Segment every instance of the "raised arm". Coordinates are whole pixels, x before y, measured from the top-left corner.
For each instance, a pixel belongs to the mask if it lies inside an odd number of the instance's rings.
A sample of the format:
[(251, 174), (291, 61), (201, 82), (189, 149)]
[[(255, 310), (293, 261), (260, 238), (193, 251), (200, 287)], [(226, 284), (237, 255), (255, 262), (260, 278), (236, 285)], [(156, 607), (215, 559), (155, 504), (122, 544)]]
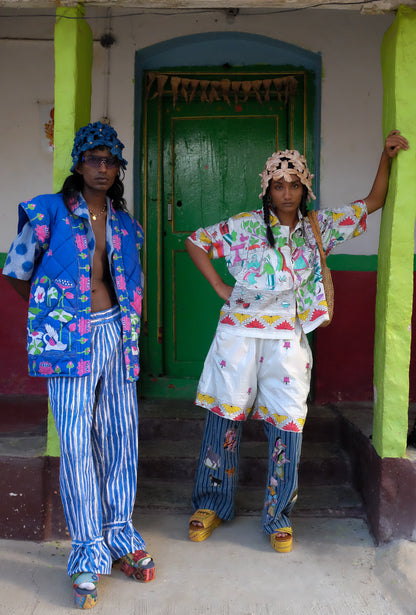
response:
[(215, 291), (223, 300), (227, 300), (230, 296), (233, 288), (224, 282), (213, 266), (211, 260), (208, 255), (203, 249), (196, 245), (188, 238), (185, 241), (185, 246), (194, 264), (211, 285)]
[(388, 188), (391, 160), (397, 155), (400, 150), (407, 150), (409, 147), (407, 139), (402, 136), (398, 130), (392, 130), (386, 138), (384, 149), (382, 153), (377, 173), (371, 190), (368, 196), (364, 199), (369, 214), (383, 207), (385, 200)]

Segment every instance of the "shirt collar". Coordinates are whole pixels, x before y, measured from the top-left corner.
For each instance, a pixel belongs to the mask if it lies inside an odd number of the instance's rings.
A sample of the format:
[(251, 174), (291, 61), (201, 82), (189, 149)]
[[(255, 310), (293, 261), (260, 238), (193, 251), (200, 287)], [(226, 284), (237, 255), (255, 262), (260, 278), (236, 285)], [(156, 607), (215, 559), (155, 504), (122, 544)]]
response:
[[(278, 225), (280, 225), (280, 222), (278, 218), (271, 208), (270, 209), (270, 226), (272, 227)], [(301, 213), (298, 208), (297, 215), (298, 213), (298, 220), (294, 230), (295, 230), (301, 225), (303, 218), (303, 217)]]

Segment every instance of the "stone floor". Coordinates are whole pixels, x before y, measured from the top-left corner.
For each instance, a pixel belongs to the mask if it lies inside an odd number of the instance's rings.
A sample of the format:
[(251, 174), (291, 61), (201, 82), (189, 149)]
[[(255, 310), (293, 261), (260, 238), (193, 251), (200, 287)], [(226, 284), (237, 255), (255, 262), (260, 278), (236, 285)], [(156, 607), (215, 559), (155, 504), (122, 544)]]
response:
[[(360, 519), (332, 519), (298, 518), (294, 520), (295, 541), (293, 551), (288, 554), (276, 554), (261, 531), (259, 517), (245, 516), (219, 527), (206, 542), (198, 544), (187, 540), (188, 515), (158, 511), (150, 514), (136, 513), (134, 520), (155, 560), (157, 571), (156, 580), (146, 585), (134, 583), (114, 568), (111, 577), (104, 577), (99, 586), (99, 601), (93, 612), (97, 615), (275, 615), (414, 615), (416, 600), (416, 543), (401, 541), (385, 547), (375, 547), (365, 522)], [(0, 540), (0, 613), (10, 615), (53, 615), (74, 613), (71, 584), (66, 574), (66, 564), (70, 546), (69, 541), (35, 542)]]

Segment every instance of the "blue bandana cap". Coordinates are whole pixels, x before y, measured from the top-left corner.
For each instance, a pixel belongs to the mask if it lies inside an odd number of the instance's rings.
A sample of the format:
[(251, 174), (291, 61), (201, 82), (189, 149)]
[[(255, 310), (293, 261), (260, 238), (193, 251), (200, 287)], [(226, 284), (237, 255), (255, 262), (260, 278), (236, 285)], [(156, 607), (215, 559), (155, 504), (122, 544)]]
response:
[(73, 148), (71, 153), (73, 164), (70, 171), (73, 172), (83, 152), (94, 149), (98, 147), (108, 147), (112, 155), (118, 158), (121, 167), (126, 170), (127, 162), (122, 156), (122, 151), (124, 147), (123, 143), (118, 139), (116, 130), (109, 125), (97, 121), (81, 128), (77, 132), (75, 136)]

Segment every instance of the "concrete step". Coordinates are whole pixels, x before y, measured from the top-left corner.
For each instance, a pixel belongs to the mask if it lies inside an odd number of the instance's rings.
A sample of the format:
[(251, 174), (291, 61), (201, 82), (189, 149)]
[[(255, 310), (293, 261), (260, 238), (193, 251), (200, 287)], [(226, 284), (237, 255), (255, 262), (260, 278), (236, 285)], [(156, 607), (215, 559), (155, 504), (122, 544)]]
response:
[[(199, 457), (206, 412), (189, 401), (173, 400), (141, 399), (139, 404), (140, 439), (139, 454), (138, 493), (136, 504), (137, 508), (191, 512), (191, 497), (197, 462)], [(342, 516), (363, 516), (363, 509), (360, 497), (350, 484), (351, 476), (349, 460), (339, 445), (340, 436), (338, 414), (330, 407), (310, 406), (304, 434), (302, 453), (299, 470), (300, 491), (298, 501), (293, 511), (293, 515)], [(267, 470), (268, 449), (262, 421), (249, 420), (243, 426), (240, 460), (239, 487), (236, 496), (236, 508), (239, 514), (261, 514)]]
[(35, 429), (41, 428), (46, 431), (46, 427), (48, 408), (48, 400), (46, 396), (39, 395), (11, 396), (0, 395), (1, 435), (13, 432), (26, 432)]
[[(34, 405), (28, 418), (21, 420), (25, 400), (3, 401), (2, 409), (8, 416), (6, 427), (0, 435), (0, 486), (3, 494), (7, 494), (0, 507), (0, 536), (10, 538), (41, 540), (67, 536), (59, 492), (59, 458), (44, 457), (47, 437), (46, 430), (47, 407), (44, 398)], [(206, 412), (189, 401), (171, 400), (139, 399), (139, 463), (136, 508), (143, 510), (165, 510), (168, 514), (174, 511), (191, 513), (191, 497), (195, 472), (201, 444)], [(299, 499), (293, 511), (294, 516), (323, 516), (362, 517), (363, 513), (361, 500), (350, 484), (350, 464), (339, 444), (341, 439), (339, 414), (331, 408), (311, 406), (306, 424), (299, 473)], [(267, 469), (267, 443), (262, 421), (248, 421), (243, 426), (239, 483), (236, 499), (237, 514), (260, 515), (262, 511)]]
[[(206, 411), (196, 406), (188, 400), (155, 400), (139, 400), (139, 438), (142, 449), (154, 442), (178, 442), (190, 440), (201, 442), (204, 428)], [(0, 434), (0, 456), (13, 456), (30, 457), (43, 455), (46, 449), (47, 429), (47, 401), (43, 398), (34, 401), (20, 398), (14, 400), (9, 398), (0, 400), (0, 410), (7, 419)], [(304, 444), (315, 442), (337, 442), (339, 438), (338, 415), (331, 408), (311, 406), (304, 432)], [(262, 421), (249, 420), (243, 426), (242, 443), (266, 441)], [(21, 417), (26, 414), (25, 404), (32, 407), (30, 416)]]
[[(163, 440), (141, 441), (139, 448), (139, 475), (144, 479), (166, 480), (173, 479), (177, 481), (190, 480), (194, 478), (200, 453), (201, 440), (186, 440), (174, 441)], [(304, 442), (299, 469), (299, 474), (306, 483), (312, 485), (320, 484), (343, 483), (351, 479), (350, 465), (346, 456), (341, 449), (332, 443)], [(262, 442), (252, 441), (242, 442), (240, 452), (240, 483), (248, 485), (261, 484), (266, 480), (268, 460), (268, 449), (264, 434)]]
[[(356, 491), (348, 484), (312, 486), (306, 485), (300, 480), (298, 500), (292, 512), (292, 516), (349, 517), (364, 518), (362, 502)], [(165, 510), (171, 512), (183, 512), (191, 514), (192, 510), (191, 500), (193, 485), (192, 481), (156, 481), (139, 478), (135, 509), (140, 511), (153, 510)], [(239, 485), (236, 495), (236, 514), (261, 515), (265, 493), (264, 489), (257, 487)]]
[[(206, 411), (188, 400), (140, 399), (138, 404), (139, 412), (140, 438), (142, 442), (149, 440), (163, 440), (167, 439), (172, 441), (202, 438), (205, 421)], [(337, 441), (339, 437), (339, 423), (336, 412), (330, 407), (322, 406), (310, 406), (304, 432), (304, 440), (317, 442), (328, 441)], [(264, 434), (263, 421), (249, 420), (243, 426), (243, 440), (264, 440)]]

